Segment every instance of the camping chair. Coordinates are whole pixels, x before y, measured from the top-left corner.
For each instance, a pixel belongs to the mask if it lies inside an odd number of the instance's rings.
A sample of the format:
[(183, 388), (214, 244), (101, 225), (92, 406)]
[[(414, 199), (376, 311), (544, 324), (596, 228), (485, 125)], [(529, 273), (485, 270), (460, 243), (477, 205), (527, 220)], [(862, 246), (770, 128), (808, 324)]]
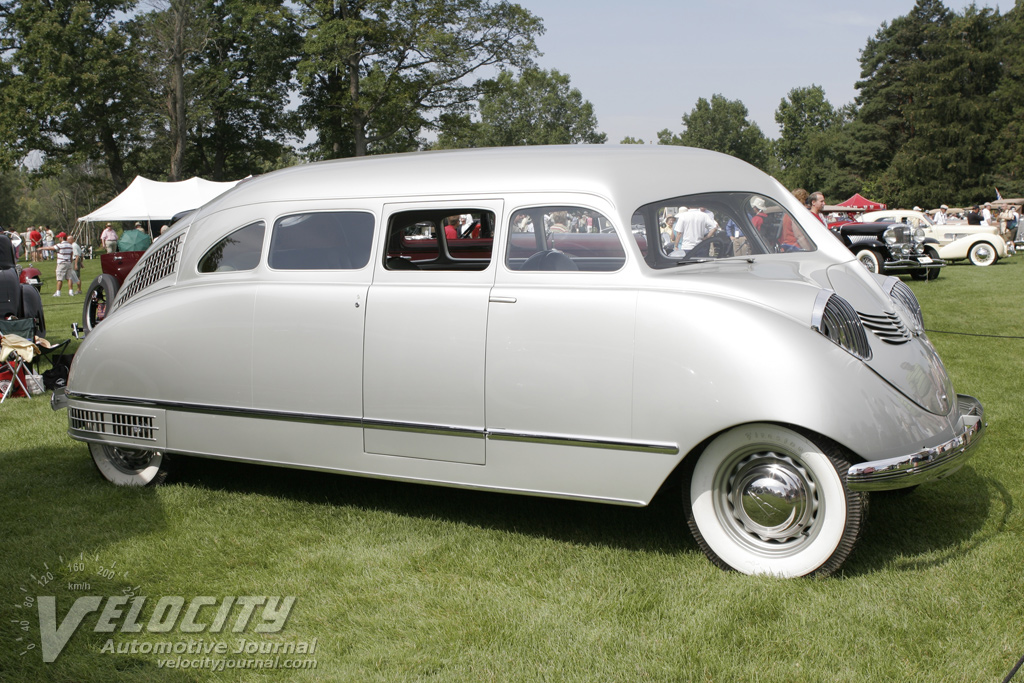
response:
[(12, 320), (0, 320), (0, 340), (10, 335), (16, 342), (19, 337), (23, 340), (27, 340), (32, 350), (28, 359), (7, 345), (2, 346), (0, 361), (0, 373), (10, 374), (10, 379), (5, 382), (2, 394), (0, 398), (0, 404), (15, 392), (16, 387), (20, 387), (21, 392), (27, 397), (31, 398), (31, 393), (25, 383), (26, 370), (30, 365), (38, 348), (34, 344), (35, 322), (31, 319), (16, 319)]

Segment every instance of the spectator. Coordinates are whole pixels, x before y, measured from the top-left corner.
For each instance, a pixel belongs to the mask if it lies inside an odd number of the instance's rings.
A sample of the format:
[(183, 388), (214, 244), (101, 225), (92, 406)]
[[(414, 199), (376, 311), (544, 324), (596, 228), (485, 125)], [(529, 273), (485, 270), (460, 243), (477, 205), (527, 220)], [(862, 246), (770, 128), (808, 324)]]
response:
[(20, 258), (22, 239), (21, 235), (15, 231), (11, 230), (9, 233), (12, 245), (14, 247), (15, 257), (15, 261), (21, 260)]
[(989, 226), (993, 226), (997, 225), (993, 218), (991, 207), (991, 203), (986, 203), (982, 209), (981, 213), (981, 217), (984, 225)]
[(69, 286), (69, 295), (81, 294), (81, 278), (80, 273), (82, 265), (84, 253), (82, 248), (74, 236), (70, 236), (66, 239), (72, 244), (73, 249), (72, 260), (72, 280), (74, 285), (76, 285), (76, 290), (73, 294)]
[(717, 222), (701, 209), (682, 210), (677, 217), (675, 249), (669, 256), (676, 257), (682, 257), (692, 250), (700, 242), (714, 234), (719, 228)]
[(53, 258), (52, 251), (45, 249), (47, 247), (53, 247), (55, 244), (54, 232), (47, 226), (42, 226), (43, 244), (44, 249), (42, 249), (41, 250), (45, 261)]
[(979, 211), (979, 207), (976, 205), (971, 207), (966, 216), (968, 226), (969, 225), (973, 225), (978, 226), (982, 225), (982, 215)]
[(68, 290), (69, 296), (74, 296), (73, 283), (72, 284), (73, 265), (72, 263), (74, 248), (72, 244), (68, 239), (64, 232), (60, 232), (57, 237), (60, 241), (56, 246), (50, 247), (44, 247), (44, 250), (52, 251), (56, 251), (56, 291), (52, 296), (57, 297), (61, 296), (61, 288), (64, 281), (68, 281)]
[(100, 236), (101, 241), (107, 253), (113, 253), (117, 251), (117, 247), (118, 237), (117, 233), (113, 228), (110, 223), (107, 223)]
[(810, 211), (815, 217), (818, 220), (827, 227), (827, 221), (822, 212), (825, 205), (825, 200), (823, 194), (820, 192), (813, 192), (808, 197)]
[(42, 245), (42, 233), (35, 227), (29, 227), (29, 259), (34, 261), (39, 259), (39, 250)]
[(938, 225), (943, 225), (947, 224), (948, 216), (947, 214), (948, 210), (948, 205), (943, 204), (935, 215), (935, 223)]

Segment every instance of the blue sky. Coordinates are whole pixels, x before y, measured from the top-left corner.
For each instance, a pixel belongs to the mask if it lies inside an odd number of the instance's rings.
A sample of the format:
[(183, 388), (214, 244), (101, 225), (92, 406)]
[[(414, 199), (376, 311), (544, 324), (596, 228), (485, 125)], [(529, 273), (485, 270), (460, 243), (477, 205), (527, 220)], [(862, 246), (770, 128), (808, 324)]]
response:
[[(883, 23), (910, 12), (915, 0), (778, 0), (585, 0), (515, 0), (543, 20), (546, 32), (537, 42), (544, 55), (538, 59), (539, 66), (569, 74), (572, 83), (594, 106), (600, 130), (608, 134), (608, 142), (617, 143), (627, 134), (651, 142), (660, 129), (682, 132), (682, 114), (691, 112), (698, 98), (716, 94), (745, 103), (750, 117), (770, 138), (779, 136), (773, 112), (793, 88), (820, 85), (835, 108), (853, 101), (860, 76), (859, 53)], [(1009, 0), (1003, 6), (981, 0), (976, 5), (1007, 11), (1014, 4)], [(946, 0), (946, 6), (960, 13), (970, 3)]]

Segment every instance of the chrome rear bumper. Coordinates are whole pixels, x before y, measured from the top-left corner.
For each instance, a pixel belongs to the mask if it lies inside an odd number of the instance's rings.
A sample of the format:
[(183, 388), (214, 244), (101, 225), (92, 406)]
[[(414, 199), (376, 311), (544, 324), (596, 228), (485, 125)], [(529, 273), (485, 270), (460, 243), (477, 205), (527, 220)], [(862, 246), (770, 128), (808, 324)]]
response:
[(850, 489), (857, 491), (878, 491), (904, 488), (941, 479), (959, 470), (970, 457), (973, 449), (981, 440), (985, 432), (984, 413), (981, 403), (972, 396), (958, 395), (958, 407), (960, 415), (957, 425), (957, 436), (946, 443), (908, 455), (854, 465), (848, 470), (847, 482)]

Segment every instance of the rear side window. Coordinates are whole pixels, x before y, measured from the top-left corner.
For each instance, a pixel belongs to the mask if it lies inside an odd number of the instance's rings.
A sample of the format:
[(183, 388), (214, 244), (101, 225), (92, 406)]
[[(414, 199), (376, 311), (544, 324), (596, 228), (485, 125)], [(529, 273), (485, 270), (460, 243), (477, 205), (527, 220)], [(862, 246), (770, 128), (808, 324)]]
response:
[(374, 226), (374, 216), (365, 212), (344, 211), (297, 214), (280, 218), (274, 224), (268, 261), (270, 268), (281, 270), (352, 270), (364, 268), (369, 261), (372, 245)]
[(252, 270), (259, 264), (265, 232), (265, 222), (259, 221), (243, 227), (229, 234), (218, 242), (200, 259), (198, 269), (202, 273), (238, 271)]
[(508, 235), (509, 243), (506, 255), (506, 264), (510, 270), (533, 271), (617, 271), (625, 262), (625, 254), (617, 229), (609, 219), (599, 212), (581, 207), (567, 206), (544, 206), (517, 210), (511, 215)]

